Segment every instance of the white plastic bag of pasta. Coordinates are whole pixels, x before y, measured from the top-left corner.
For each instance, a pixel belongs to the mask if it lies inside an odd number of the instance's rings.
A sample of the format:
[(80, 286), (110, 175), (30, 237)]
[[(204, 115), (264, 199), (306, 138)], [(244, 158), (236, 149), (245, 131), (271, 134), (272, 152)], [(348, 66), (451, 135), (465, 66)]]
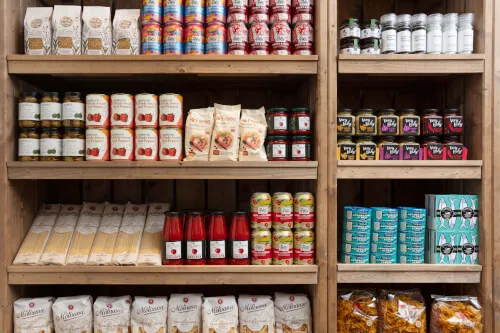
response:
[(240, 134), (239, 161), (267, 161), (266, 152), (264, 146), (267, 129), (267, 124), (264, 107), (257, 109), (243, 109), (240, 124)]
[(131, 325), (132, 333), (167, 333), (167, 328), (168, 302), (167, 297), (150, 297), (136, 296), (132, 305), (131, 318)]
[(52, 306), (54, 301), (54, 297), (44, 297), (42, 298), (23, 298), (19, 299), (14, 302), (14, 333), (52, 333), (54, 329), (52, 314)]
[(140, 9), (116, 9), (113, 24), (113, 42), (112, 53), (118, 55), (140, 55)]
[(188, 114), (185, 127), (185, 161), (192, 161), (196, 160), (203, 161), (208, 161), (209, 157), (211, 138), (214, 125), (214, 107), (202, 109), (191, 109)]
[(82, 32), (81, 11), (81, 6), (75, 6), (55, 5), (53, 10), (52, 21), (53, 34), (52, 41), (52, 53), (55, 55), (81, 55)]
[(275, 295), (275, 307), (276, 329), (276, 333), (313, 333), (310, 302), (306, 294), (289, 294), (276, 292)]
[(85, 6), (83, 9), (82, 20), (83, 18), (82, 43), (82, 54), (95, 55), (111, 55), (111, 50), (112, 37), (111, 28), (111, 7), (91, 6)]
[(238, 333), (238, 307), (234, 296), (220, 296), (218, 297), (208, 297), (204, 299), (202, 315), (203, 323), (203, 333)]
[(274, 303), (271, 296), (265, 295), (256, 296), (252, 295), (240, 295), (238, 299), (240, 333), (275, 333), (275, 322)]
[(52, 25), (51, 20), (53, 9), (52, 7), (27, 7), (24, 22), (24, 42), (25, 54), (34, 55), (51, 55), (52, 39)]
[(94, 333), (125, 333), (129, 332), (131, 313), (131, 297), (127, 295), (128, 296), (112, 297), (99, 296), (94, 303)]
[(228, 105), (215, 104), (215, 115), (214, 113), (215, 121), (211, 141), (209, 161), (238, 161), (239, 139), (240, 138), (239, 131), (239, 126), (241, 110), (241, 105), (228, 106)]
[(54, 323), (56, 333), (87, 333), (92, 332), (93, 326), (92, 297), (88, 295), (81, 296), (63, 297), (57, 298), (52, 307)]
[(202, 294), (172, 294), (168, 306), (168, 333), (201, 333), (202, 315)]
[(137, 261), (137, 265), (142, 266), (162, 266), (162, 245), (163, 229), (165, 218), (165, 213), (170, 210), (170, 204), (166, 203), (154, 203), (149, 205), (148, 213), (142, 238)]

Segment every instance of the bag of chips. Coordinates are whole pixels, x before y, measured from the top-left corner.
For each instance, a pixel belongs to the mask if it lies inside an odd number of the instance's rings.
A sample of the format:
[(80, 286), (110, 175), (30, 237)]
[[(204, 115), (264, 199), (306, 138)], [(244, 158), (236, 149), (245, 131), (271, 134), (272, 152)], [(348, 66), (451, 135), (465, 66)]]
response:
[(275, 295), (275, 306), (276, 328), (276, 333), (312, 333), (313, 331), (310, 303), (307, 295), (301, 294), (286, 294), (277, 292)]
[(433, 301), (431, 313), (430, 333), (479, 333), (483, 332), (482, 317), (482, 309), (476, 297), (468, 296), (446, 296), (432, 295)]
[(377, 300), (374, 294), (368, 291), (360, 290), (352, 290), (348, 291), (344, 290), (339, 290), (338, 294), (337, 309), (337, 333), (350, 333), (354, 331), (368, 333), (376, 333), (377, 331), (378, 320), (377, 309)]
[(426, 311), (425, 300), (417, 288), (412, 290), (404, 291), (382, 290), (380, 294), (378, 303), (379, 325), (379, 333), (426, 333)]

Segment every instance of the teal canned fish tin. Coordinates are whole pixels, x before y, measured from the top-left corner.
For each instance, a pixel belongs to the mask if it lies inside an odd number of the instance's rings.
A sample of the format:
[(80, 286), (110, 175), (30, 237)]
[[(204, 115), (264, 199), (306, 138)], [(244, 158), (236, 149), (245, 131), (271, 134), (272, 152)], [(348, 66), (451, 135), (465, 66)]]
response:
[(342, 239), (344, 243), (361, 244), (368, 244), (370, 241), (370, 233), (352, 232), (344, 232), (342, 235)]
[(370, 247), (369, 243), (365, 244), (356, 244), (346, 243), (342, 245), (342, 252), (346, 254), (355, 254), (368, 255), (370, 252)]
[(344, 209), (344, 220), (353, 222), (356, 221), (361, 221), (370, 222), (371, 220), (371, 209), (363, 207), (351, 206), (345, 206)]
[(400, 243), (398, 246), (398, 253), (401, 255), (405, 254), (416, 255), (424, 255), (425, 247), (424, 241), (420, 243)]
[(373, 221), (372, 226), (372, 231), (377, 231), (375, 232), (384, 231), (386, 232), (389, 231), (397, 232), (398, 230), (398, 221), (396, 220), (394, 221)]
[(425, 221), (426, 217), (426, 209), (422, 208), (402, 207), (398, 207), (398, 215), (400, 220), (421, 221)]
[(419, 232), (401, 232), (400, 230), (399, 235), (399, 242), (404, 243), (424, 243), (425, 241), (425, 231)]
[(394, 253), (394, 255), (386, 254), (374, 254), (370, 255), (370, 263), (373, 264), (396, 264), (397, 262), (397, 257)]
[(425, 264), (424, 255), (414, 255), (400, 254), (402, 255), (398, 255), (397, 259), (398, 263), (403, 264)]
[(426, 225), (426, 221), (424, 220), (399, 220), (399, 231), (402, 232), (425, 232)]
[(395, 231), (384, 231), (382, 232), (372, 232), (371, 235), (371, 242), (374, 243), (392, 243), (397, 241), (397, 232)]
[(342, 253), (341, 258), (341, 262), (347, 264), (369, 264), (369, 254), (363, 255), (350, 254), (346, 254)]
[(372, 215), (372, 221), (397, 221), (398, 219), (398, 210), (393, 208), (383, 207), (371, 207)]
[(372, 243), (371, 246), (371, 253), (373, 254), (377, 254), (392, 255), (396, 256), (397, 252), (397, 242), (392, 242), (394, 243)]
[(352, 231), (353, 232), (370, 232), (371, 228), (371, 221), (344, 221), (343, 226), (344, 232)]

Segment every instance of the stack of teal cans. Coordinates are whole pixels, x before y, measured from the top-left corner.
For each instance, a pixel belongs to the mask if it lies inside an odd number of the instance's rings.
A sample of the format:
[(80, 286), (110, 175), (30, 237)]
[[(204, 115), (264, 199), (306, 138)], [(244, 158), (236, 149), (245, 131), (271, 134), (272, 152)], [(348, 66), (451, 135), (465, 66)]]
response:
[(372, 220), (370, 255), (370, 264), (395, 264), (397, 261), (397, 247), (398, 225), (398, 213), (397, 209), (384, 207), (371, 207)]
[(423, 264), (425, 261), (425, 249), (426, 227), (426, 209), (421, 208), (403, 207), (399, 207), (398, 210), (399, 225), (398, 242), (398, 263), (405, 264)]
[(344, 209), (343, 223), (342, 244), (341, 262), (348, 264), (369, 264), (370, 248), (370, 234), (372, 223), (372, 219), (371, 210), (368, 208), (352, 206), (346, 206)]

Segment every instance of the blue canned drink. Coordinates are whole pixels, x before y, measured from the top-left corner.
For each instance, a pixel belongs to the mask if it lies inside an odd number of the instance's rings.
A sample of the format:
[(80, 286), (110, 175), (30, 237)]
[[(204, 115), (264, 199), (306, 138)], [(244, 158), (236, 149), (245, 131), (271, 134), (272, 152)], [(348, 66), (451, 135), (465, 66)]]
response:
[(371, 221), (371, 210), (370, 208), (351, 206), (345, 206), (344, 209), (344, 220), (347, 221)]
[(393, 242), (391, 243), (371, 243), (371, 253), (374, 254), (379, 254), (392, 255), (396, 256), (397, 254), (397, 242)]
[(398, 210), (393, 208), (381, 207), (371, 207), (372, 215), (372, 221), (397, 221), (398, 217)]
[(349, 231), (360, 232), (370, 232), (371, 228), (371, 223), (366, 221), (345, 221), (343, 225), (343, 228), (345, 232)]
[(401, 254), (399, 255), (398, 256), (398, 263), (403, 264), (424, 264), (425, 262), (425, 260), (424, 255), (415, 255)]
[(399, 231), (402, 232), (425, 232), (426, 225), (426, 221), (424, 220), (418, 221), (420, 220), (399, 220)]
[(370, 255), (370, 263), (373, 264), (396, 264), (397, 262), (397, 257), (394, 253), (394, 255), (386, 254), (374, 254)]
[(370, 242), (370, 233), (368, 232), (365, 233), (361, 232), (344, 232), (342, 235), (342, 239), (344, 243), (362, 244), (366, 244)]
[(396, 220), (394, 221), (373, 221), (372, 224), (372, 230), (375, 231), (397, 231), (398, 229), (398, 221)]
[(364, 255), (348, 254), (342, 253), (341, 256), (341, 262), (347, 264), (368, 264), (369, 262), (369, 256), (368, 254)]
[(381, 232), (372, 232), (371, 235), (371, 242), (374, 243), (390, 243), (397, 242), (397, 232), (395, 231), (383, 231)]
[(186, 24), (193, 23), (197, 23), (204, 24), (205, 22), (205, 0), (185, 0), (185, 22)]
[(426, 217), (426, 209), (422, 208), (402, 207), (398, 207), (398, 211), (399, 217), (400, 220), (417, 221), (425, 221)]
[(162, 22), (162, 0), (142, 0), (142, 24), (152, 23), (156, 23), (161, 24)]
[(370, 247), (369, 243), (365, 244), (358, 244), (344, 243), (342, 246), (342, 252), (346, 254), (354, 254), (369, 255), (370, 253)]
[(205, 50), (205, 30), (202, 24), (196, 23), (189, 23), (184, 30), (184, 42), (185, 54), (198, 55), (204, 54)]
[(226, 4), (226, 0), (206, 0), (206, 23), (209, 24), (218, 23), (225, 24), (227, 19)]
[(174, 23), (174, 22), (182, 24), (184, 21), (184, 9), (182, 0), (163, 0), (163, 21), (165, 24), (170, 23)]
[(425, 231), (419, 232), (401, 232), (400, 230), (399, 235), (399, 242), (404, 243), (424, 243), (425, 241)]
[(148, 23), (143, 26), (142, 33), (141, 54), (152, 55), (158, 55), (162, 53), (162, 33), (160, 24), (154, 23)]
[(210, 24), (206, 29), (206, 49), (205, 54), (216, 54), (218, 55), (227, 54), (226, 30), (223, 24)]
[(174, 55), (180, 55), (184, 53), (183, 34), (183, 29), (181, 23), (169, 23), (164, 26), (163, 32), (163, 54)]
[(421, 242), (422, 243), (400, 243), (398, 247), (398, 254), (403, 255), (401, 254), (420, 255), (424, 255), (425, 248), (425, 244)]

